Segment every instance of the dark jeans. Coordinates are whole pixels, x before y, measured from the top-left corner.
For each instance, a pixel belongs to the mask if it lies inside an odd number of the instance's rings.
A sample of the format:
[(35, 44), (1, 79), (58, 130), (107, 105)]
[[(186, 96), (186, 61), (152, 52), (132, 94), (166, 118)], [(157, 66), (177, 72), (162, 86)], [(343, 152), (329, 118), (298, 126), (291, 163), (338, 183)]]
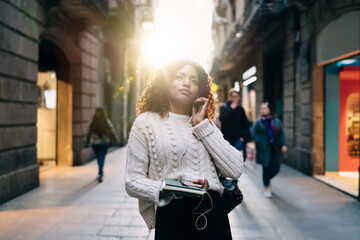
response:
[[(200, 202), (201, 198), (195, 198), (185, 197), (181, 199), (174, 199), (166, 206), (157, 208), (156, 217), (155, 236), (155, 240), (189, 240), (193, 239), (200, 240), (231, 240), (232, 238), (228, 217), (223, 208), (220, 194), (210, 190), (209, 193), (211, 195), (213, 202), (213, 209), (209, 212), (205, 214), (207, 221), (202, 217), (197, 222), (199, 228), (200, 228), (206, 225), (205, 229), (201, 230), (196, 229), (196, 220), (200, 214), (193, 214), (192, 212)], [(210, 209), (211, 205), (209, 197), (205, 194), (203, 201), (200, 206), (195, 212), (200, 212), (202, 213)]]
[(109, 145), (110, 144), (94, 144), (92, 145), (93, 151), (94, 151), (97, 158), (99, 170), (99, 176), (103, 176), (103, 169), (105, 158)]
[(279, 156), (278, 155), (275, 150), (272, 149), (270, 155), (270, 161), (268, 166), (264, 166), (263, 164), (263, 183), (265, 187), (271, 186), (270, 185), (270, 180), (278, 174), (280, 170), (280, 165), (278, 159)]
[(240, 151), (243, 150), (243, 160), (245, 163), (246, 159), (246, 146), (247, 142), (246, 141), (242, 141), (239, 139), (238, 139), (234, 141), (230, 141), (228, 142), (238, 150)]

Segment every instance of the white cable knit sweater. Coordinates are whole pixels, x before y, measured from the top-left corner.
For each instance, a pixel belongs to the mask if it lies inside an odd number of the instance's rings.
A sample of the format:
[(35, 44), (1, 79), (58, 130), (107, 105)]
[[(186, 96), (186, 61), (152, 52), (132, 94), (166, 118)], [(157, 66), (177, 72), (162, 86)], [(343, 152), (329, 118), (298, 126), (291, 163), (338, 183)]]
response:
[(169, 203), (171, 199), (159, 199), (160, 185), (164, 179), (177, 179), (194, 180), (207, 178), (209, 183), (209, 189), (222, 193), (223, 188), (219, 180), (217, 170), (228, 177), (235, 179), (239, 178), (243, 170), (243, 159), (242, 154), (227, 142), (218, 128), (207, 119), (193, 127), (189, 115), (181, 115), (170, 112), (168, 117), (161, 118), (157, 113), (146, 112), (137, 117), (132, 127), (128, 143), (126, 171), (125, 181), (127, 193), (131, 196), (139, 199), (139, 210), (146, 223), (149, 228), (153, 228), (155, 221), (155, 205), (160, 206), (164, 206)]

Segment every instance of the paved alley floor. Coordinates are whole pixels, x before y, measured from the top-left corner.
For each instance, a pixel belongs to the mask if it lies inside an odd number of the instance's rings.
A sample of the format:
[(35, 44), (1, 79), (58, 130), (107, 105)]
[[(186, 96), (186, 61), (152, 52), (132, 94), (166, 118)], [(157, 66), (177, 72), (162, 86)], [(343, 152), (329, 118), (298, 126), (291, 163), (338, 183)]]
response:
[(35, 239), (46, 240), (50, 239), (63, 240), (123, 239), (132, 240), (143, 240), (151, 237), (137, 209), (137, 200), (127, 196), (124, 187), (124, 176), (126, 156), (126, 148), (122, 148), (107, 154), (104, 170), (104, 180), (101, 184), (96, 181), (97, 171), (97, 164), (95, 160), (83, 166), (75, 167), (56, 167), (42, 172), (40, 176), (40, 187), (21, 196), (5, 204), (0, 206), (0, 239), (23, 240), (31, 240)]
[(263, 196), (263, 190), (261, 178), (262, 171), (261, 166), (251, 162), (246, 162), (245, 173), (240, 177), (239, 186), (244, 195), (244, 201), (239, 207), (229, 215), (234, 239), (287, 239), (291, 240), (302, 239), (360, 239), (360, 202), (354, 198), (347, 195), (291, 168), (286, 165), (282, 164), (280, 172), (271, 182), (273, 197), (268, 199)]
[[(0, 206), (0, 240), (6, 240), (60, 239), (83, 240), (94, 239), (153, 240), (153, 231), (148, 230), (138, 212), (137, 200), (129, 197), (124, 190), (124, 176), (126, 153), (126, 148), (121, 148), (108, 154), (106, 158), (104, 182), (99, 184), (96, 180), (97, 165), (95, 161), (80, 167), (55, 167), (42, 172), (40, 178), (40, 187)], [(239, 185), (244, 195), (244, 202), (231, 212), (229, 216), (234, 240), (255, 239), (359, 239), (360, 233), (360, 202), (310, 177), (304, 175), (283, 164), (280, 174), (272, 181), (273, 197), (269, 199), (263, 196), (260, 166), (252, 162), (246, 162), (245, 172), (239, 181)]]

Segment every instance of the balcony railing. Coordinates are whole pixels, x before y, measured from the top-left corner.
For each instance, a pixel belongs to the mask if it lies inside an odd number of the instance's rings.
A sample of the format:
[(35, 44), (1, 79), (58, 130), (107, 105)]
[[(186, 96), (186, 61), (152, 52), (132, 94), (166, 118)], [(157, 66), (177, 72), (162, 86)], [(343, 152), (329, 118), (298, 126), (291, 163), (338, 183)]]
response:
[(105, 22), (107, 20), (108, 16), (108, 12), (109, 0), (62, 0), (61, 3), (62, 7), (75, 19), (82, 22), (89, 22), (95, 24), (101, 24)]
[(226, 49), (231, 51), (231, 50), (237, 43), (241, 36), (244, 36), (247, 31), (253, 23), (261, 17), (273, 17), (279, 15), (287, 6), (287, 0), (250, 0), (244, 11), (243, 23), (241, 25), (237, 23), (234, 27), (234, 31), (232, 36), (228, 40), (226, 45)]
[(135, 17), (135, 8), (131, 0), (110, 0), (109, 9), (109, 24), (104, 28), (111, 32), (112, 32), (116, 31), (119, 36), (126, 36), (128, 37), (133, 36), (135, 27), (134, 19)]
[(261, 7), (262, 12), (265, 14), (276, 15), (283, 11), (284, 9), (287, 5), (287, 1), (285, 0), (262, 0)]
[(103, 13), (105, 15), (109, 14), (108, 13), (109, 0), (90, 0), (93, 4), (97, 6), (97, 9)]
[(259, 15), (260, 14), (264, 16), (273, 16), (277, 15), (283, 11), (286, 7), (287, 5), (287, 1), (285, 0), (251, 0), (250, 3), (246, 7), (244, 13), (244, 20), (242, 27), (241, 27), (243, 31), (246, 31), (253, 21), (256, 20)]
[(216, 5), (216, 11), (218, 16), (222, 17), (226, 17), (227, 8), (229, 4), (229, 1), (227, 0), (217, 0)]
[[(222, 49), (222, 56), (219, 56), (219, 59), (214, 60), (214, 64), (211, 71), (213, 75), (220, 70), (228, 70), (234, 67), (230, 64), (223, 64), (226, 62), (230, 63), (225, 59), (237, 51), (234, 51), (239, 45), (242, 40), (252, 25), (262, 19), (262, 20), (280, 15), (285, 9), (288, 5), (286, 0), (247, 0), (242, 20), (241, 22), (238, 21), (233, 23), (232, 28), (233, 30), (231, 34), (227, 39)], [(218, 4), (222, 1), (219, 0)]]

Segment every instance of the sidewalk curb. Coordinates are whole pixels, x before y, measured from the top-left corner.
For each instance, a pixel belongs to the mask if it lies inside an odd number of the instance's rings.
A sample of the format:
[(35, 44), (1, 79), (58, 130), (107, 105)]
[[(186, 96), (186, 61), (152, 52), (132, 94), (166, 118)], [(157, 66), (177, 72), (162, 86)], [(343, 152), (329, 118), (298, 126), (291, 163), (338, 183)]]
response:
[(322, 179), (315, 177), (317, 176), (312, 176), (313, 179), (317, 180), (317, 181), (322, 183), (334, 189), (338, 190), (338, 191), (343, 193), (349, 196), (358, 200), (359, 201), (360, 201), (360, 197), (359, 197), (348, 192), (344, 190), (342, 190), (342, 189), (330, 184), (330, 183), (325, 182), (327, 181), (320, 180)]

